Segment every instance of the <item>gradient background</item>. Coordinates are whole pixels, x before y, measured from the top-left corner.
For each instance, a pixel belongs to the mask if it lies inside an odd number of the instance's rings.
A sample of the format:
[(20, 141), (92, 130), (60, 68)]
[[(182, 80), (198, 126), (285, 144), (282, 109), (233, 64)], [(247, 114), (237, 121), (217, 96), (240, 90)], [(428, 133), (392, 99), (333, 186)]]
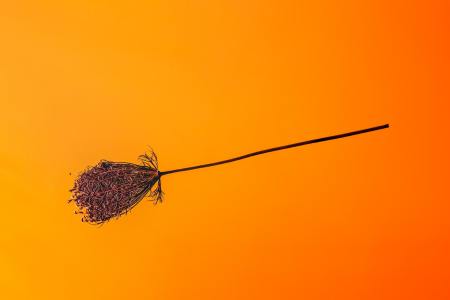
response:
[[(449, 142), (449, 1), (440, 1), (294, 1), (77, 1), (3, 1), (0, 5), (0, 181), (1, 188), (0, 293), (3, 299), (450, 299)], [(159, 155), (161, 171), (216, 160), (268, 147), (388, 123), (391, 129), (353, 138), (293, 149), (228, 165), (162, 178), (166, 202), (155, 207), (146, 199), (127, 216), (100, 227), (83, 224), (67, 201), (76, 174), (101, 159), (136, 162), (136, 157), (151, 145)]]

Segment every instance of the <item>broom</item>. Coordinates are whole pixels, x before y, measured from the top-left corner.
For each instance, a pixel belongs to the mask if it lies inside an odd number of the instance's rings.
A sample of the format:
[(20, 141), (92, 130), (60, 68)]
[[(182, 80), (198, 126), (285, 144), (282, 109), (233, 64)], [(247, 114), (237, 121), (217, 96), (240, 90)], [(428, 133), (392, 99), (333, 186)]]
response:
[(148, 194), (154, 204), (162, 202), (163, 196), (161, 185), (161, 177), (170, 174), (215, 166), (228, 163), (271, 152), (337, 139), (343, 138), (388, 128), (390, 124), (385, 124), (380, 126), (319, 138), (295, 143), (267, 149), (220, 161), (165, 171), (159, 171), (157, 156), (152, 150), (150, 154), (144, 154), (138, 157), (142, 165), (123, 162), (114, 162), (103, 160), (93, 167), (89, 167), (81, 173), (75, 181), (74, 187), (70, 190), (72, 197), (69, 202), (74, 202), (78, 208), (75, 214), (82, 214), (82, 221), (94, 224), (101, 224), (113, 218), (117, 218), (128, 212)]

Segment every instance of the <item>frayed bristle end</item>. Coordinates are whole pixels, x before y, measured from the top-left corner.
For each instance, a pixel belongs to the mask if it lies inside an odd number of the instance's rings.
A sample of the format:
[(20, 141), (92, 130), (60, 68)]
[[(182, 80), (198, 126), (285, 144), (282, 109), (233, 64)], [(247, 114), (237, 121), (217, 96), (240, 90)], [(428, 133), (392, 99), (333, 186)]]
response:
[(72, 189), (72, 198), (68, 201), (76, 203), (78, 210), (74, 213), (83, 215), (82, 221), (94, 224), (100, 224), (108, 221), (113, 218), (117, 218), (131, 210), (137, 204), (148, 194), (154, 203), (162, 202), (163, 193), (162, 191), (156, 155), (152, 151), (150, 155), (146, 154), (139, 156), (143, 165), (138, 165), (130, 163), (122, 163), (106, 161), (100, 161), (96, 166), (88, 168), (78, 176)]

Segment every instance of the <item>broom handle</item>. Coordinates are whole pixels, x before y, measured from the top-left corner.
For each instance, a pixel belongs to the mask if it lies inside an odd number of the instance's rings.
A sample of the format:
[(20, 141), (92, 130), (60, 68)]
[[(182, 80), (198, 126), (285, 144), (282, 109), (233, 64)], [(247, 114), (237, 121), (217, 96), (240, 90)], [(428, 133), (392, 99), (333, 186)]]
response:
[(317, 143), (331, 140), (343, 138), (356, 135), (378, 130), (389, 128), (389, 124), (382, 125), (364, 129), (335, 135), (314, 139), (295, 143), (276, 147), (258, 151), (250, 153), (240, 156), (216, 162), (198, 165), (166, 171), (160, 172), (159, 175), (161, 176), (173, 173), (188, 171), (196, 169), (205, 168), (219, 165), (229, 163), (240, 160), (259, 155), (267, 153), (301, 146), (309, 144)]

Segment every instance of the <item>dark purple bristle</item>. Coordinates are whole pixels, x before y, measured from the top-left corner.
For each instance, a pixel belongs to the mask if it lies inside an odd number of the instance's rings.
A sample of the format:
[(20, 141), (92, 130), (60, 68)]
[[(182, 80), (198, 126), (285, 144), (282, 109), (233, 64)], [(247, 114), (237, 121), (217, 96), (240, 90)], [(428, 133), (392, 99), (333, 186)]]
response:
[(157, 167), (157, 162), (156, 157), (153, 153), (152, 156), (144, 155), (140, 157), (144, 165), (138, 165), (130, 163), (121, 163), (106, 161), (101, 161), (95, 166), (89, 168), (79, 175), (75, 182), (73, 189), (71, 189), (72, 197), (69, 202), (73, 201), (78, 207), (77, 213), (84, 214), (82, 221), (97, 224), (102, 223), (126, 213), (144, 198), (147, 193), (151, 191), (153, 186), (157, 183), (156, 189), (151, 194), (154, 198), (155, 202), (161, 201), (162, 197), (159, 174)]

